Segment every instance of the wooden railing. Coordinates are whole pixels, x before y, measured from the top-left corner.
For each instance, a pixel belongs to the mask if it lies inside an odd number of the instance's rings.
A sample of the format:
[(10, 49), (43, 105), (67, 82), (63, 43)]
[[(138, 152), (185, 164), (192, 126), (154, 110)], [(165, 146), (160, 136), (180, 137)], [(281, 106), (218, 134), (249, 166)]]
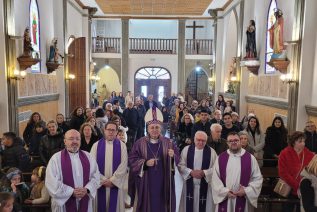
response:
[(159, 39), (139, 38), (130, 38), (129, 41), (129, 45), (130, 53), (133, 54), (176, 54), (177, 44), (177, 39)]
[(189, 55), (212, 55), (212, 41), (214, 40), (204, 39), (186, 39), (186, 54)]
[(97, 37), (93, 37), (92, 40), (92, 52), (95, 53), (120, 53), (121, 49), (120, 47), (121, 45), (121, 38), (115, 38)]

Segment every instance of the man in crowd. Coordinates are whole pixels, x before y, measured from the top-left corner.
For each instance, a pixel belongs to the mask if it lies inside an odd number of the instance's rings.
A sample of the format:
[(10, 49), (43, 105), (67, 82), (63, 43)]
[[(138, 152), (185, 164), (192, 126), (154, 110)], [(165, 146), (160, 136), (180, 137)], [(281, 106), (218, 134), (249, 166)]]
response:
[(209, 120), (209, 115), (207, 110), (203, 109), (200, 112), (199, 117), (200, 115), (200, 121), (196, 122), (193, 126), (191, 136), (192, 134), (192, 141), (194, 140), (194, 136), (197, 131), (204, 131), (209, 137), (210, 135), (210, 128), (211, 124)]
[(146, 111), (153, 107), (158, 107), (158, 106), (157, 102), (153, 100), (153, 96), (151, 93), (148, 97), (148, 100), (144, 102), (144, 105), (146, 109)]
[(97, 142), (92, 146), (91, 153), (92, 157), (97, 161), (98, 167), (100, 174), (101, 186), (98, 190), (97, 195), (97, 203), (96, 207), (98, 212), (115, 211), (120, 211), (120, 212), (125, 210), (125, 198), (123, 188), (127, 171), (127, 150), (125, 145), (121, 141), (116, 138), (118, 131), (118, 127), (115, 123), (110, 121), (105, 126), (104, 132), (105, 138), (103, 138)]
[(65, 145), (65, 149), (53, 155), (49, 162), (47, 167), (45, 185), (51, 197), (51, 205), (52, 211), (68, 212), (69, 211), (82, 211), (93, 212), (93, 205), (92, 201), (94, 198), (100, 182), (100, 177), (95, 159), (90, 156), (90, 154), (84, 151), (80, 150), (81, 139), (80, 134), (78, 131), (72, 129), (66, 132), (64, 141)]
[(218, 155), (227, 150), (228, 148), (227, 141), (221, 137), (222, 126), (219, 124), (212, 124), (210, 128), (211, 132), (211, 136), (210, 136), (208, 141), (208, 145), (216, 151), (217, 155)]
[(254, 156), (244, 150), (241, 146), (239, 135), (234, 132), (229, 133), (227, 138), (229, 149), (226, 151), (220, 154), (215, 163), (213, 171), (212, 182), (212, 193), (214, 202), (216, 205), (216, 211), (222, 211), (226, 212), (235, 211), (253, 211), (257, 206), (257, 200), (261, 190), (263, 179), (257, 162)]
[(211, 119), (211, 122), (212, 124), (217, 123), (221, 125), (225, 124), (224, 123), (222, 119), (222, 114), (221, 110), (215, 110), (214, 113), (214, 117), (215, 118)]
[(232, 119), (232, 121), (233, 125), (237, 126), (239, 130), (239, 131), (243, 131), (244, 129), (240, 121), (239, 120), (239, 114), (237, 112), (233, 112), (231, 113)]
[(128, 135), (127, 147), (129, 152), (132, 147), (136, 139), (138, 129), (139, 125), (139, 114), (137, 110), (133, 107), (133, 102), (131, 101), (130, 100), (127, 104), (127, 108), (125, 109), (123, 113), (123, 117), (126, 123), (126, 125), (128, 128), (127, 137)]
[(312, 121), (308, 121), (307, 120), (305, 129), (304, 131), (306, 136), (305, 145), (310, 151), (317, 153), (317, 139), (316, 126), (314, 122)]
[(229, 133), (232, 132), (236, 132), (236, 133), (240, 132), (240, 130), (237, 126), (233, 125), (232, 118), (231, 114), (230, 113), (226, 113), (223, 115), (223, 119), (224, 123), (222, 127), (221, 138), (226, 139)]
[(189, 113), (191, 113), (194, 118), (196, 113), (197, 113), (197, 109), (199, 105), (197, 100), (193, 100), (191, 104), (191, 109), (190, 107)]
[(145, 123), (144, 120), (145, 115), (146, 111), (144, 105), (141, 104), (141, 100), (140, 98), (136, 98), (135, 104), (135, 108), (138, 112), (139, 117), (138, 118), (139, 121), (138, 126), (138, 130), (137, 134), (136, 139), (137, 140), (142, 137), (144, 136)]
[(184, 180), (183, 190), (181, 198), (180, 207), (180, 211), (207, 212), (214, 211), (214, 206), (212, 198), (211, 182), (212, 176), (212, 169), (217, 156), (216, 152), (206, 144), (207, 142), (207, 134), (202, 131), (197, 131), (194, 138), (194, 145), (186, 146), (182, 152), (181, 159), (179, 165), (179, 169), (182, 176)]
[[(161, 124), (163, 120), (163, 116), (159, 109), (155, 108), (151, 108), (145, 115), (145, 121), (148, 127), (148, 136), (139, 139), (134, 145), (129, 155), (130, 172), (133, 176), (137, 192), (137, 201), (134, 202), (135, 211), (142, 212), (175, 212), (175, 197), (174, 166), (174, 160), (177, 165), (180, 157), (177, 148), (170, 139), (161, 136)], [(134, 186), (135, 185), (130, 182), (129, 187)]]

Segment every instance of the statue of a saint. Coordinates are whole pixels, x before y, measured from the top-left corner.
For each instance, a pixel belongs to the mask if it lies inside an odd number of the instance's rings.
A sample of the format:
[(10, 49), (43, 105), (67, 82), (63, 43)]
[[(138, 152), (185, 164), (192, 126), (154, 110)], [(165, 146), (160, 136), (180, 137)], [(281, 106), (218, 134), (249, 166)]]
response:
[(256, 31), (255, 22), (254, 20), (250, 20), (249, 27), (248, 25), (246, 33), (247, 37), (246, 50), (246, 55), (245, 59), (252, 59), (257, 58), (256, 43)]
[(23, 56), (32, 57), (32, 53), (34, 50), (32, 46), (32, 42), (31, 41), (29, 28), (26, 28), (24, 32), (23, 51)]
[(57, 38), (54, 38), (52, 41), (50, 48), (49, 58), (49, 62), (53, 62), (58, 63), (58, 57), (61, 57), (63, 61), (63, 57), (64, 58), (58, 51), (57, 44)]
[(279, 59), (286, 58), (285, 52), (284, 49), (283, 31), (284, 23), (283, 12), (279, 9), (275, 9), (274, 14), (274, 15), (276, 19), (275, 23), (273, 24), (269, 30), (270, 38), (270, 46), (273, 50), (273, 55), (270, 57), (273, 59)]

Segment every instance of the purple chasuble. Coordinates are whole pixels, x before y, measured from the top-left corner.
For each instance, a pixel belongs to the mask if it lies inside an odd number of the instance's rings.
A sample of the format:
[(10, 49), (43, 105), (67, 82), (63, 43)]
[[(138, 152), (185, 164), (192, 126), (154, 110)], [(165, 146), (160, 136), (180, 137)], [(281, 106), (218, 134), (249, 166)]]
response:
[[(247, 187), (250, 180), (251, 174), (251, 154), (247, 152), (246, 151), (242, 157), (241, 155), (241, 167), (240, 184), (245, 187)], [(229, 156), (230, 156), (227, 151), (225, 151), (219, 155), (219, 160), (218, 158), (219, 166), (220, 178), (225, 187), (226, 187), (227, 164), (228, 162)], [(246, 198), (244, 197), (236, 197), (236, 199), (235, 212), (245, 211), (246, 202)], [(227, 204), (228, 200), (227, 197), (224, 201), (219, 204), (218, 211), (221, 212), (227, 212)]]
[[(186, 212), (193, 212), (194, 196), (194, 191), (193, 176), (186, 181)], [(206, 178), (202, 178), (200, 183), (199, 202), (199, 212), (205, 212), (206, 210), (206, 203), (208, 188), (208, 184), (205, 179)], [(201, 170), (205, 170), (208, 169), (210, 165), (211, 153), (209, 146), (205, 145), (205, 146), (203, 150), (203, 157)], [(194, 144), (193, 144), (189, 146), (187, 154), (187, 167), (193, 170), (194, 166), (195, 146)]]
[[(104, 175), (105, 171), (105, 162), (106, 146), (106, 142), (104, 138), (103, 138), (99, 140), (97, 148), (97, 162), (100, 173)], [(121, 145), (120, 140), (116, 139), (113, 142), (113, 152), (112, 169), (113, 174), (117, 169), (121, 162)], [(98, 212), (106, 212), (106, 188), (102, 185), (98, 190), (97, 198), (98, 204)], [(108, 212), (116, 212), (118, 195), (118, 189), (115, 185), (114, 187), (110, 188), (110, 197), (109, 208)]]
[[(74, 182), (71, 160), (68, 151), (65, 149), (61, 151), (61, 164), (63, 180), (63, 183), (73, 188), (75, 187)], [(79, 202), (79, 207), (77, 210), (76, 199), (76, 198), (72, 196), (68, 199), (65, 206), (67, 212), (72, 212), (76, 211), (83, 212), (87, 212), (88, 210), (89, 197), (87, 194), (86, 196), (82, 198)], [(90, 165), (89, 160), (86, 155), (82, 150), (79, 150), (79, 157), (82, 165), (83, 171), (83, 188), (89, 181), (90, 169)]]

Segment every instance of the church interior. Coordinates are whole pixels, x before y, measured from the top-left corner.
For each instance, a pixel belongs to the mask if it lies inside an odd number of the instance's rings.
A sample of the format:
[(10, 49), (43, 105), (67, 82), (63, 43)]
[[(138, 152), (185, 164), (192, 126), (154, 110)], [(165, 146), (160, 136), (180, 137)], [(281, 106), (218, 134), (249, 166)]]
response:
[[(193, 101), (208, 101), (212, 110), (219, 109), (223, 112), (227, 105), (218, 108), (216, 103), (220, 95), (235, 109), (228, 112), (237, 112), (240, 119), (254, 113), (259, 120), (263, 132), (272, 125), (272, 120), (277, 117), (281, 117), (289, 133), (296, 131), (303, 131), (308, 123), (317, 123), (317, 32), (316, 21), (317, 0), (169, 0), (163, 1), (145, 0), (0, 0), (0, 115), (3, 119), (0, 123), (0, 133), (13, 132), (22, 137), (32, 114), (37, 111), (43, 121), (55, 120), (57, 114), (62, 114), (69, 121), (72, 113), (80, 107), (95, 110), (110, 101), (114, 92), (125, 97), (130, 91), (132, 98), (152, 96), (159, 105), (168, 107), (164, 101), (175, 95), (190, 108)], [(264, 197), (259, 199), (257, 211), (274, 211), (276, 200), (269, 202), (268, 198)], [(266, 170), (263, 176), (269, 178), (277, 174), (277, 168)]]

